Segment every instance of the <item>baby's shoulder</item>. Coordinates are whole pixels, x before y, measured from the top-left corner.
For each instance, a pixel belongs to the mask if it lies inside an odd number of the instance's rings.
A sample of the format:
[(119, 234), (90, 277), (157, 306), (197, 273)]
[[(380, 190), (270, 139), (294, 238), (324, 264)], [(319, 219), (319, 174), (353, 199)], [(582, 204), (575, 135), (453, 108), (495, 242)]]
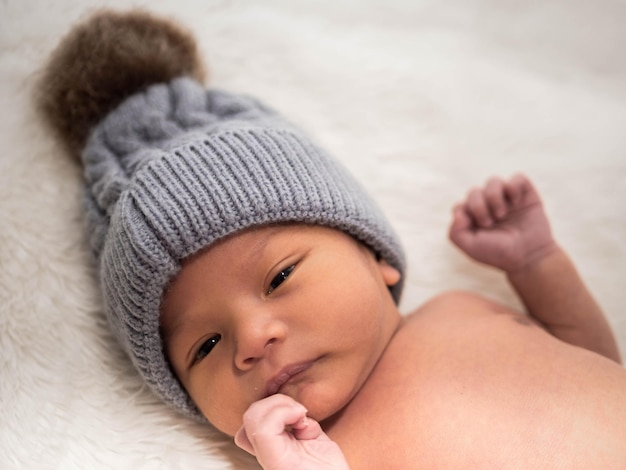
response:
[(459, 316), (463, 318), (474, 317), (481, 317), (505, 314), (514, 315), (520, 315), (520, 313), (509, 307), (483, 296), (468, 291), (458, 290), (453, 290), (442, 293), (435, 296), (413, 311), (405, 315), (405, 323), (411, 323), (417, 321), (436, 321), (440, 322), (448, 320), (458, 320)]
[[(450, 346), (477, 349), (476, 338), (483, 338), (483, 342), (488, 338), (507, 338), (524, 336), (545, 335), (545, 330), (527, 315), (491, 299), (477, 294), (465, 291), (451, 291), (437, 295), (412, 312), (405, 315), (395, 338), (399, 342), (419, 344), (416, 349), (431, 347), (431, 343), (446, 344)], [(462, 354), (468, 353), (466, 348)]]

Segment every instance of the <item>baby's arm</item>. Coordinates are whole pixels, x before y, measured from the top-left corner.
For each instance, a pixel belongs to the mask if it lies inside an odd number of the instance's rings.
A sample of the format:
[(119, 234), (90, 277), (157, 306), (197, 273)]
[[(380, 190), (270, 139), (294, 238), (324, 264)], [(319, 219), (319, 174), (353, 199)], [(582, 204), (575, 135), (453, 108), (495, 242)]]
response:
[(601, 310), (580, 277), (572, 262), (562, 248), (554, 240), (540, 199), (531, 182), (524, 175), (516, 175), (508, 181), (493, 177), (484, 188), (471, 190), (465, 202), (455, 207), (450, 233), (450, 238), (458, 247), (475, 260), (504, 270), (511, 284), (525, 305), (529, 313), (542, 324), (555, 336), (568, 343), (592, 350), (618, 362), (620, 357), (615, 339)]
[(235, 442), (239, 447), (256, 456), (258, 461), (265, 470), (349, 470), (349, 467), (338, 445), (324, 433), (318, 422), (306, 416), (306, 409), (300, 404), (286, 395), (276, 394), (252, 404), (243, 416), (243, 425), (235, 435)]

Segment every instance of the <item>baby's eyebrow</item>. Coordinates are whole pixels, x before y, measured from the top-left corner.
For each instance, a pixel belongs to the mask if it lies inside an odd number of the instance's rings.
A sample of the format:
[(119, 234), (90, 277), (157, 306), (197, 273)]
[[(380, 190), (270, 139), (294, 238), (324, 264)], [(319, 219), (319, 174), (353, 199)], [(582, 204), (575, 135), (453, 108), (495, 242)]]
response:
[(250, 255), (247, 260), (248, 265), (257, 263), (262, 257), (268, 244), (271, 234), (267, 234), (259, 240), (255, 244)]
[(177, 320), (173, 323), (175, 324), (170, 328), (166, 329), (162, 323), (159, 329), (163, 345), (163, 349), (166, 350), (168, 345), (173, 337), (176, 336), (177, 331), (181, 328), (184, 323), (184, 321), (180, 319), (180, 315), (177, 314), (176, 316)]
[[(256, 240), (250, 251), (249, 256), (245, 257), (241, 264), (242, 269), (247, 270), (249, 266), (259, 262), (263, 255), (271, 238), (279, 227), (275, 227), (273, 230), (269, 230)], [(171, 323), (168, 329), (162, 323), (160, 328), (161, 336), (164, 347), (166, 347), (171, 339), (176, 336), (181, 329), (186, 326), (190, 320), (189, 318), (185, 318), (184, 312), (178, 312), (174, 315), (175, 319)]]
[[(188, 327), (190, 320), (181, 315), (177, 314), (172, 326), (167, 332), (163, 327), (160, 328), (160, 332), (162, 341), (162, 347), (165, 354), (171, 364), (175, 349), (172, 343), (172, 340), (180, 335), (185, 328)], [(184, 365), (183, 372), (177, 372), (185, 374), (187, 373), (188, 366), (192, 349), (190, 346), (188, 349), (185, 343), (179, 343), (176, 347), (179, 351), (184, 347)]]
[(250, 251), (250, 255), (246, 257), (241, 266), (242, 269), (248, 269), (252, 265), (257, 264), (262, 257), (264, 253), (271, 238), (281, 227), (272, 227), (265, 230), (263, 236), (256, 240), (251, 250)]

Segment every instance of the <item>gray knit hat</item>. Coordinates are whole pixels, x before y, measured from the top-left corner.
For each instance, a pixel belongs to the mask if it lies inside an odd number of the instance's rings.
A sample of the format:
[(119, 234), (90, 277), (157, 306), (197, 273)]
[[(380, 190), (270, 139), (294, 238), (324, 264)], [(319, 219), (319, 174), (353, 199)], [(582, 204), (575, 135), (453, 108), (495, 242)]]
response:
[[(254, 226), (290, 222), (325, 225), (346, 232), (362, 242), (404, 274), (404, 256), (397, 237), (377, 207), (356, 181), (334, 160), (300, 131), (254, 99), (215, 90), (207, 90), (195, 80), (183, 77), (143, 88), (124, 100), (93, 128), (82, 153), (86, 182), (87, 221), (91, 247), (97, 260), (107, 315), (117, 337), (148, 384), (164, 401), (191, 417), (204, 419), (173, 373), (165, 354), (159, 327), (160, 305), (165, 288), (181, 269), (181, 262), (194, 253), (229, 235)], [(71, 78), (65, 81), (59, 96), (73, 96), (64, 90), (74, 86)], [(394, 299), (399, 300), (403, 280), (391, 288)]]
[[(180, 269), (182, 260), (219, 239), (246, 228), (272, 223), (297, 222), (329, 226), (349, 233), (367, 245), (398, 270), (404, 272), (404, 258), (398, 239), (376, 206), (358, 184), (339, 164), (292, 126), (255, 100), (215, 90), (207, 90), (189, 78), (179, 78), (168, 84), (156, 85), (128, 99), (95, 128), (83, 153), (88, 191), (88, 220), (92, 246), (98, 259), (107, 311), (115, 332), (148, 384), (166, 401), (187, 414), (195, 415), (199, 412), (174, 376), (165, 356), (159, 330), (159, 308), (164, 289)], [(391, 291), (397, 301), (401, 288), (399, 282)]]

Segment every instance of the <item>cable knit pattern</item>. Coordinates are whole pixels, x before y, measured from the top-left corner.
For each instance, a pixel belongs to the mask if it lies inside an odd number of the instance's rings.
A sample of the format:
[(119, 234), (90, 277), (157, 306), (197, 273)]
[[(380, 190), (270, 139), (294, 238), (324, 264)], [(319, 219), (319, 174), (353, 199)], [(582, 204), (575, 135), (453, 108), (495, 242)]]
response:
[[(118, 338), (151, 388), (168, 403), (191, 417), (203, 419), (169, 367), (159, 332), (159, 309), (163, 290), (179, 270), (182, 260), (223, 237), (249, 227), (272, 223), (295, 222), (326, 225), (347, 232), (369, 246), (404, 274), (404, 256), (397, 237), (374, 203), (355, 180), (334, 160), (299, 131), (256, 100), (216, 90), (207, 90), (191, 79), (181, 78), (168, 83), (156, 85), (126, 100), (94, 129), (83, 154), (87, 185), (86, 206), (91, 245), (100, 266), (101, 279), (108, 317)], [(402, 287), (401, 283), (393, 287), (394, 298), (398, 301)]]

